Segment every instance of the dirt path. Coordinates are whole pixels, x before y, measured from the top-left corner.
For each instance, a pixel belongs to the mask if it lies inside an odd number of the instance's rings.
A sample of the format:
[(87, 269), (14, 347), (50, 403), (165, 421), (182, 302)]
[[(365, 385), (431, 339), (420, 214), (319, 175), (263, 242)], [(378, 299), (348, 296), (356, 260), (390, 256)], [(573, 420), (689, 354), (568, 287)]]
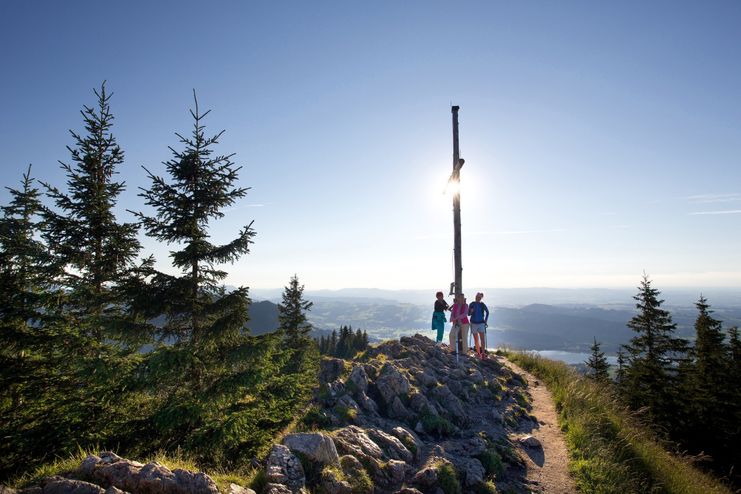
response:
[(514, 443), (523, 436), (532, 435), (541, 443), (543, 449), (522, 446), (521, 450), (527, 466), (527, 477), (531, 484), (532, 491), (537, 493), (552, 494), (576, 493), (575, 483), (568, 473), (568, 455), (563, 434), (558, 426), (557, 415), (551, 394), (543, 384), (538, 381), (536, 377), (504, 358), (500, 358), (501, 362), (526, 379), (529, 384), (528, 390), (532, 400), (532, 408), (531, 413), (537, 418), (538, 422), (532, 430), (511, 434)]

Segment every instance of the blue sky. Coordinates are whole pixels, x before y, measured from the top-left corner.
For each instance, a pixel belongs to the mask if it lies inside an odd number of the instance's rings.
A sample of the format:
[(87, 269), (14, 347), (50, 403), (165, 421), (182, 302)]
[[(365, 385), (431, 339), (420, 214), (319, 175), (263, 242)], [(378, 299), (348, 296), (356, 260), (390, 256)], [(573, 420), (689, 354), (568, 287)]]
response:
[[(189, 132), (193, 87), (203, 107), (213, 109), (206, 123), (213, 132), (226, 129), (220, 149), (242, 165), (241, 184), (252, 188), (247, 198), (212, 228), (214, 242), (228, 242), (242, 225), (254, 219), (257, 235), (252, 253), (230, 267), (229, 283), (264, 288), (283, 286), (295, 272), (309, 289), (352, 287), (413, 288), (446, 286), (452, 279), (452, 207), (443, 190), (452, 165), (450, 103), (460, 105), (461, 131), (464, 287), (634, 287), (645, 269), (660, 287), (741, 287), (741, 4), (737, 2), (347, 2), (42, 2), (0, 2), (1, 185), (15, 185), (26, 165), (32, 162), (34, 175), (61, 186), (64, 180), (56, 160), (68, 160), (69, 129), (81, 129), (81, 105), (94, 103), (92, 90), (105, 79), (113, 92), (114, 132), (127, 157), (119, 173), (129, 186), (120, 201), (121, 219), (132, 219), (125, 209), (143, 209), (136, 188), (149, 185), (141, 166), (162, 174), (177, 132)], [(144, 254), (154, 253), (166, 270), (168, 248), (144, 239)]]

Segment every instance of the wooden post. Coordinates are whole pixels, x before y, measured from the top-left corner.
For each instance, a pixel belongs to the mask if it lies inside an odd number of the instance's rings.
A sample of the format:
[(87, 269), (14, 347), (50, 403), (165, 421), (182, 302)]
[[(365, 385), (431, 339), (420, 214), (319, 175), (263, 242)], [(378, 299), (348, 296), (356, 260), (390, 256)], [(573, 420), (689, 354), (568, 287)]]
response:
[[(452, 106), (453, 142), (453, 169), (451, 180), (455, 182), (455, 191), (453, 197), (454, 235), (454, 270), (455, 279), (454, 283), (455, 293), (454, 303), (456, 303), (459, 296), (463, 293), (462, 286), (462, 264), (461, 241), (461, 224), (460, 201), (460, 169), (463, 163), (459, 155), (458, 116), (459, 106)], [(462, 339), (461, 328), (459, 325), (456, 340), (456, 360), (458, 360), (459, 353), (462, 349)]]
[(452, 178), (456, 183), (457, 187), (453, 197), (454, 241), (454, 256), (455, 294), (456, 298), (463, 293), (462, 284), (461, 222), (460, 201), (460, 169), (462, 165), (462, 161), (459, 155), (459, 141), (458, 116), (459, 106), (452, 106), (453, 142), (453, 173)]

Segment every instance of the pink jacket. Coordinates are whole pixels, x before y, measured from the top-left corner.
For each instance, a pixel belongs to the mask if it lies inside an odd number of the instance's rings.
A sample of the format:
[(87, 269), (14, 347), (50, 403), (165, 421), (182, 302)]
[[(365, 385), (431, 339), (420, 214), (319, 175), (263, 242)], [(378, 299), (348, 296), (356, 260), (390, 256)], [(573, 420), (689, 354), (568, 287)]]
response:
[(458, 303), (454, 303), (451, 309), (451, 322), (455, 323), (457, 322), (461, 324), (469, 324), (468, 313), (468, 304), (459, 305)]

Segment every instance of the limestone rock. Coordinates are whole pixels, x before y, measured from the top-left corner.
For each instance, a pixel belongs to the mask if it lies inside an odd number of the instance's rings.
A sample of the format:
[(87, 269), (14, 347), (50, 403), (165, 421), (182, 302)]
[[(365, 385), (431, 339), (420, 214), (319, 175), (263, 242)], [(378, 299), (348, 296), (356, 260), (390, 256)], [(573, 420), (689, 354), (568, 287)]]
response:
[(370, 457), (376, 459), (381, 459), (384, 455), (381, 449), (367, 434), (364, 430), (356, 426), (351, 426), (335, 431), (337, 446), (341, 448), (345, 453), (354, 455), (359, 459)]
[(87, 482), (78, 480), (66, 479), (59, 479), (46, 483), (43, 487), (42, 494), (105, 494), (105, 490), (97, 485)]
[(465, 420), (466, 416), (463, 406), (459, 398), (454, 395), (449, 388), (448, 385), (442, 385), (434, 388), (431, 393), (433, 399), (455, 419), (461, 422)]
[(380, 395), (386, 404), (389, 405), (393, 403), (395, 397), (401, 395), (405, 395), (409, 392), (410, 386), (408, 379), (392, 364), (386, 362), (381, 370), (380, 375), (376, 381), (376, 387)]
[(286, 446), (293, 452), (299, 452), (306, 456), (309, 460), (325, 464), (337, 464), (339, 461), (339, 456), (333, 440), (328, 435), (321, 433), (295, 433), (287, 435), (282, 442)]
[(425, 488), (431, 487), (437, 483), (438, 477), (437, 469), (433, 466), (426, 466), (420, 470), (416, 473), (413, 479), (413, 483), (422, 487)]
[(470, 487), (484, 481), (485, 475), (485, 469), (479, 460), (475, 458), (460, 458), (453, 462), (457, 470), (460, 474), (464, 482), (464, 485)]
[(100, 453), (100, 458), (103, 463), (108, 464), (117, 462), (123, 459), (114, 453), (109, 451), (105, 451)]
[(344, 362), (342, 359), (334, 358), (323, 358), (320, 363), (320, 372), (319, 377), (321, 382), (329, 383), (337, 379), (344, 371)]
[(286, 485), (273, 483), (268, 483), (265, 488), (262, 494), (293, 494), (292, 492)]
[(542, 448), (540, 441), (532, 435), (528, 435), (518, 439), (519, 443), (526, 447), (535, 449)]
[(230, 483), (229, 488), (227, 492), (227, 494), (256, 494), (255, 491), (249, 488), (244, 487), (234, 483)]
[(192, 472), (181, 469), (176, 469), (173, 471), (176, 483), (175, 492), (179, 494), (219, 494), (218, 488), (211, 477), (202, 472)]
[(392, 459), (388, 461), (387, 465), (387, 469), (389, 473), (389, 480), (392, 485), (397, 485), (403, 483), (406, 476), (406, 473), (409, 467), (406, 462)]
[(387, 411), (390, 418), (396, 418), (402, 420), (407, 420), (412, 414), (406, 407), (402, 402), (399, 396), (394, 397)]
[(82, 462), (79, 469), (80, 474), (86, 478), (91, 478), (95, 469), (96, 465), (101, 462), (101, 458), (96, 455), (88, 455)]
[(486, 442), (479, 435), (462, 439), (454, 439), (446, 441), (441, 444), (443, 448), (447, 453), (465, 456), (476, 456), (485, 452), (487, 448)]
[(357, 402), (361, 408), (373, 416), (378, 416), (378, 406), (376, 402), (364, 393), (358, 393), (356, 396)]
[(365, 369), (362, 365), (355, 365), (348, 379), (348, 381), (352, 383), (357, 393), (366, 393), (368, 388), (368, 376)]
[(285, 484), (291, 492), (298, 492), (305, 484), (305, 475), (301, 463), (295, 455), (284, 445), (274, 445), (269, 453), (266, 467), (266, 471), (269, 483), (274, 484)]
[(16, 494), (16, 489), (14, 489), (8, 486), (2, 485), (0, 483), (0, 494)]
[(17, 491), (18, 494), (42, 494), (43, 491), (41, 487), (37, 486), (31, 486)]
[(391, 433), (402, 442), (405, 446), (414, 456), (418, 460), (421, 456), (421, 442), (412, 432), (404, 427), (399, 426), (392, 429)]
[(138, 491), (139, 487), (141, 473), (143, 465), (140, 463), (122, 459), (114, 455), (112, 457), (102, 453), (100, 457), (100, 461), (96, 464), (92, 464), (94, 458), (88, 457), (84, 460), (80, 470), (91, 471), (85, 476), (100, 484), (108, 486), (114, 486), (124, 491), (131, 492)]
[(396, 460), (400, 460), (404, 462), (412, 462), (414, 458), (412, 453), (407, 448), (398, 438), (388, 434), (378, 429), (368, 429), (367, 432), (374, 442), (383, 449), (388, 457)]
[(325, 494), (352, 494), (352, 487), (349, 482), (338, 479), (334, 472), (325, 470), (322, 473), (320, 481), (320, 490)]
[(105, 490), (105, 494), (127, 494), (126, 491), (121, 490), (119, 489), (114, 486), (110, 486)]

